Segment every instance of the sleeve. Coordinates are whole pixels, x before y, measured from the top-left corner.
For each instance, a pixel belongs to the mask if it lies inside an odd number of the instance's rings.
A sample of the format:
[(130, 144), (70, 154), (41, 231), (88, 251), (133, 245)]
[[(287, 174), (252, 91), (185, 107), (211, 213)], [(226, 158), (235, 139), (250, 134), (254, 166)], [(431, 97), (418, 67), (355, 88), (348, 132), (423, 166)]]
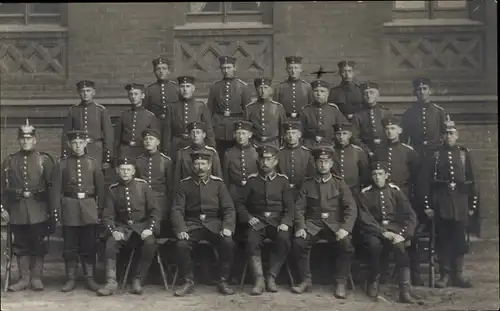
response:
[(162, 213), (157, 201), (155, 198), (152, 188), (148, 185), (145, 185), (144, 188), (145, 195), (147, 207), (147, 209), (149, 212), (149, 229), (152, 231), (156, 231), (159, 227)]
[(55, 219), (59, 219), (61, 207), (61, 197), (63, 182), (62, 174), (63, 166), (63, 161), (66, 160), (61, 160), (55, 167), (52, 174), (52, 180), (51, 195), (50, 193), (51, 198), (50, 201), (52, 205), (52, 215)]
[(206, 139), (207, 145), (214, 147), (216, 146), (215, 141), (215, 136), (213, 126), (212, 117), (208, 107), (204, 104), (202, 108), (202, 110), (201, 121), (205, 123), (206, 125)]
[(217, 99), (215, 93), (216, 95), (216, 91), (217, 85), (215, 84), (213, 84), (210, 89), (207, 101), (207, 108), (208, 108), (210, 113), (213, 114), (215, 109), (216, 101)]
[(252, 92), (249, 86), (248, 85), (244, 85), (246, 86), (243, 86), (243, 90), (241, 95), (242, 97), (242, 111), (244, 111), (245, 106), (249, 104), (252, 100)]
[(224, 182), (228, 188), (229, 186), (229, 161), (228, 157), (229, 153), (229, 148), (228, 150), (226, 150), (223, 158), (222, 173)]
[(407, 114), (408, 116), (408, 110), (404, 112), (401, 120), (401, 124), (402, 132), (400, 135), (400, 141), (407, 144), (410, 144), (410, 130), (408, 124), (408, 120)]
[(389, 231), (391, 231), (402, 236), (406, 239), (410, 239), (413, 235), (417, 225), (417, 218), (415, 213), (412, 208), (408, 199), (403, 191), (398, 190), (394, 193), (396, 201), (396, 207), (398, 211), (397, 214), (401, 215), (401, 222), (397, 223), (392, 221), (389, 226)]
[(469, 209), (474, 211), (478, 208), (479, 198), (479, 193), (475, 176), (475, 169), (472, 157), (470, 151), (466, 151), (466, 156), (465, 181), (469, 183)]
[(109, 113), (107, 109), (102, 109), (101, 120), (103, 135), (104, 160), (103, 162), (107, 163), (111, 163), (113, 161), (111, 160), (114, 144), (114, 140), (115, 136), (114, 134), (114, 130)]
[(248, 105), (247, 107), (248, 103), (244, 108), (244, 120), (251, 122), (250, 117), (250, 113)]
[(105, 198), (106, 200), (104, 177), (103, 172), (101, 166), (97, 161), (92, 161), (94, 162), (96, 167), (94, 169), (94, 181), (96, 193), (97, 199), (98, 197), (98, 206), (101, 212), (102, 212), (103, 208), (105, 204)]
[(283, 204), (285, 212), (281, 220), (281, 224), (284, 224), (289, 226), (290, 227), (293, 225), (295, 213), (295, 204), (293, 196), (293, 193), (289, 186), (289, 183), (287, 179), (284, 179), (282, 185), (283, 200)]
[(184, 219), (185, 213), (185, 208), (187, 203), (186, 198), (187, 196), (185, 186), (184, 184), (181, 184), (179, 190), (175, 194), (174, 200), (172, 206), (171, 218), (173, 230), (176, 235), (182, 232), (187, 232), (187, 227)]
[(361, 128), (361, 117), (359, 113), (356, 113), (353, 117), (352, 123), (353, 125), (352, 134), (353, 142), (356, 141), (357, 146), (360, 141), (361, 143), (361, 136), (360, 138)]
[(252, 182), (250, 180), (246, 185), (242, 187), (241, 191), (241, 195), (238, 197), (236, 202), (235, 202), (237, 214), (240, 221), (241, 222), (246, 224), (253, 217), (248, 211), (247, 205), (252, 192), (252, 185), (251, 187)]
[(351, 233), (355, 222), (357, 218), (357, 206), (353, 196), (348, 186), (344, 181), (340, 181), (340, 185), (341, 203), (343, 210), (343, 221), (340, 225), (340, 229), (341, 228)]
[(174, 174), (173, 181), (173, 189), (174, 193), (179, 189), (182, 173), (182, 150), (178, 150), (180, 151), (177, 151)]
[(219, 186), (219, 201), (221, 205), (223, 216), (222, 227), (231, 231), (234, 232), (236, 224), (236, 214), (233, 201), (232, 201), (231, 197), (227, 188), (222, 181)]
[(282, 139), (284, 135), (283, 130), (283, 126), (286, 121), (286, 113), (284, 108), (281, 104), (280, 106), (279, 113), (279, 124), (278, 122), (279, 130), (280, 146), (283, 145), (282, 140)]
[(111, 233), (116, 230), (115, 217), (115, 210), (114, 197), (111, 187), (107, 192), (106, 199), (106, 203), (104, 207), (103, 214), (103, 221), (106, 227)]
[[(51, 198), (50, 194), (52, 185), (52, 175), (54, 170), (54, 166), (55, 164), (53, 159), (50, 155), (46, 154), (45, 155), (45, 159), (43, 163), (43, 178), (45, 182), (45, 191), (47, 195), (48, 199), (48, 203), (49, 209), (51, 205), (52, 206), (51, 202)], [(48, 210), (49, 214), (53, 212)]]
[(4, 209), (8, 211), (9, 204), (7, 204), (8, 200), (7, 201), (8, 193), (8, 188), (10, 187), (9, 182), (10, 182), (9, 173), (9, 158), (11, 157), (7, 157), (2, 163), (1, 178), (0, 185), (1, 183), (0, 192), (0, 203), (2, 207), (2, 212)]
[(368, 156), (365, 151), (361, 150), (357, 150), (358, 162), (358, 167), (360, 174), (360, 178), (361, 186), (369, 185), (370, 183), (371, 176), (370, 163)]
[(120, 118), (117, 121), (114, 130), (114, 139), (115, 137), (114, 144), (114, 152), (115, 156), (118, 156), (119, 154), (119, 149), (121, 144), (122, 136), (122, 130), (123, 124), (122, 126), (124, 114), (122, 114)]
[(171, 106), (175, 104), (170, 104), (172, 105), (167, 106), (166, 113), (162, 130), (162, 140), (161, 145), (164, 152), (172, 158), (175, 154), (176, 150), (172, 150), (171, 148), (172, 138), (172, 127), (171, 129), (172, 123), (173, 107)]
[(273, 95), (272, 99), (275, 101), (280, 102), (280, 94), (281, 96), (280, 90), (281, 88), (279, 84), (278, 87), (277, 85), (273, 91)]
[(355, 198), (358, 208), (358, 222), (363, 231), (369, 234), (377, 235), (378, 236), (382, 236), (385, 229), (376, 221), (371, 213), (370, 213), (368, 205), (369, 203), (366, 196), (361, 192), (360, 195)]
[[(314, 97), (312, 88), (310, 84), (308, 84), (308, 93), (307, 91), (308, 99), (308, 104), (310, 104), (314, 103)], [(329, 98), (328, 101), (330, 102)]]
[(433, 155), (422, 159), (421, 170), (418, 177), (417, 186), (419, 194), (424, 200), (424, 209), (430, 208), (432, 209), (435, 207), (428, 203), (433, 201), (432, 198), (434, 194), (433, 190), (435, 185), (435, 174), (437, 173), (439, 162), (439, 150), (436, 150)]
[(314, 158), (309, 151), (308, 161), (307, 168), (306, 178), (307, 177), (311, 177), (315, 175), (316, 173), (316, 168)]
[(214, 153), (212, 163), (212, 174), (218, 177), (219, 177), (223, 178), (223, 174), (222, 171), (220, 158), (217, 151), (214, 151)]
[(301, 229), (305, 229), (305, 214), (307, 206), (307, 191), (305, 185), (302, 185), (302, 186), (298, 195), (296, 199), (295, 206), (295, 215), (294, 220), (295, 230), (297, 231)]
[(70, 108), (66, 117), (63, 122), (63, 127), (61, 137), (61, 157), (67, 156), (69, 152), (69, 148), (68, 144), (67, 133), (73, 129), (73, 124), (72, 109)]
[(409, 175), (412, 189), (411, 190), (411, 194), (413, 197), (416, 193), (416, 190), (418, 179), (421, 169), (421, 163), (418, 155), (416, 151), (412, 150), (409, 150), (408, 157)]
[(173, 180), (174, 174), (173, 167), (173, 163), (171, 160), (165, 159), (165, 165), (164, 169), (165, 173), (166, 191), (167, 198), (166, 215), (168, 215), (169, 214), (173, 198), (174, 191), (173, 190)]

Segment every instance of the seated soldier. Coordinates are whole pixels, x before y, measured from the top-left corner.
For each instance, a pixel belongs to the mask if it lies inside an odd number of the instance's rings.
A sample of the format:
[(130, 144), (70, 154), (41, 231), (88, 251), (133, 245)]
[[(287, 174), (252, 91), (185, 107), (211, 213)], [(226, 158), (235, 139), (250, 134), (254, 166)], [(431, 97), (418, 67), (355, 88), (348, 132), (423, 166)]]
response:
[(411, 285), (409, 261), (404, 242), (411, 240), (416, 226), (416, 215), (412, 209), (408, 199), (404, 193), (399, 187), (391, 183), (386, 183), (388, 176), (387, 163), (378, 161), (372, 164), (372, 185), (363, 189), (360, 195), (358, 204), (361, 235), (364, 248), (368, 250), (369, 269), (370, 273), (368, 287), (368, 296), (376, 298), (378, 294), (380, 271), (380, 257), (382, 252), (391, 249), (394, 253), (399, 275), (400, 302), (411, 303), (412, 299), (410, 295)]
[(116, 271), (116, 255), (123, 247), (140, 248), (139, 266), (132, 284), (132, 293), (140, 295), (143, 291), (142, 282), (146, 278), (152, 260), (156, 252), (156, 240), (154, 235), (159, 233), (158, 226), (161, 215), (161, 211), (156, 202), (154, 193), (148, 183), (142, 179), (133, 177), (136, 171), (134, 158), (120, 157), (117, 162), (117, 170), (120, 180), (109, 187), (105, 208), (103, 214), (104, 221), (111, 234), (106, 243), (106, 274), (107, 282), (104, 287), (96, 291), (99, 296), (110, 296), (117, 290)]
[(206, 151), (191, 152), (192, 164), (192, 176), (187, 177), (181, 181), (173, 202), (171, 215), (173, 230), (177, 238), (177, 250), (180, 273), (185, 281), (184, 285), (175, 291), (175, 296), (184, 296), (194, 290), (193, 266), (191, 256), (192, 246), (202, 240), (207, 240), (215, 246), (219, 255), (219, 280), (217, 284), (218, 290), (225, 295), (230, 295), (234, 293), (228, 285), (228, 279), (233, 258), (234, 243), (232, 239), (235, 225), (235, 213), (234, 206), (226, 186), (220, 177), (210, 175), (212, 160), (212, 154)]
[(292, 292), (300, 294), (307, 290), (311, 287), (311, 276), (309, 259), (312, 246), (318, 239), (325, 239), (337, 249), (336, 276), (336, 285), (335, 298), (346, 299), (346, 282), (351, 270), (351, 258), (354, 252), (350, 237), (357, 215), (357, 207), (350, 190), (340, 176), (332, 175), (330, 171), (333, 165), (333, 151), (331, 147), (323, 146), (313, 150), (312, 153), (315, 160), (316, 176), (307, 178), (304, 182), (296, 201), (295, 224), (295, 238), (293, 242), (293, 250), (298, 262), (300, 277), (302, 281), (299, 285), (292, 288)]

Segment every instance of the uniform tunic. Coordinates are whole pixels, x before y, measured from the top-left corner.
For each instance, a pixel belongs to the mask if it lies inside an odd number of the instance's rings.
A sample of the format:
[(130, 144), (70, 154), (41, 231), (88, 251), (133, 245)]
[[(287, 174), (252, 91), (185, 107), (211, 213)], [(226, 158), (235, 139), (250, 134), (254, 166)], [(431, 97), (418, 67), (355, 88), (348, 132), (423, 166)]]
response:
[(135, 107), (123, 112), (116, 124), (115, 131), (116, 154), (120, 156), (125, 156), (138, 157), (144, 150), (141, 139), (141, 134), (145, 129), (150, 128), (158, 129), (158, 122), (154, 114), (142, 107)]
[(278, 162), (277, 171), (287, 176), (289, 181), (289, 185), (295, 195), (300, 189), (302, 184), (307, 177), (313, 175), (315, 171), (314, 161), (309, 149), (300, 145), (293, 147), (286, 145), (280, 149), (278, 156)]
[(378, 104), (373, 107), (367, 108), (357, 112), (354, 116), (352, 121), (354, 126), (353, 133), (353, 137), (357, 138), (371, 150), (371, 152), (379, 145), (386, 142), (386, 136), (384, 128), (382, 124), (382, 119), (390, 114), (387, 109)]
[(364, 97), (363, 92), (359, 84), (352, 82), (342, 82), (340, 85), (336, 86), (331, 89), (329, 94), (328, 101), (337, 105), (342, 113), (348, 120), (352, 122), (353, 116), (358, 112), (364, 108)]
[(222, 168), (224, 181), (234, 201), (235, 201), (243, 186), (245, 186), (250, 175), (258, 172), (258, 155), (254, 146), (249, 143), (248, 145), (244, 146), (237, 145), (226, 151)]
[(301, 112), (303, 107), (313, 102), (314, 100), (311, 84), (301, 79), (293, 79), (289, 78), (278, 85), (274, 91), (273, 96), (273, 100), (282, 104), (285, 110), (287, 118), (294, 120), (299, 120), (299, 116)]
[(304, 107), (301, 114), (301, 121), (303, 129), (304, 146), (310, 149), (315, 148), (317, 144), (331, 143), (333, 141), (334, 133), (333, 125), (335, 124), (348, 122), (336, 105), (332, 103), (319, 104), (318, 102), (313, 104), (310, 104)]
[(167, 80), (158, 80), (158, 81), (148, 86), (146, 90), (146, 96), (144, 102), (144, 108), (150, 111), (159, 119), (161, 124), (165, 119), (167, 115), (167, 107), (174, 102), (178, 101), (179, 95), (179, 90), (178, 86), (175, 81)]
[(333, 172), (343, 178), (348, 187), (357, 194), (361, 189), (361, 187), (368, 184), (370, 180), (370, 172), (369, 161), (367, 156), (363, 149), (356, 145), (348, 144), (350, 145), (343, 146), (336, 144), (334, 148), (335, 151), (333, 157), (334, 163)]
[(259, 99), (245, 106), (245, 119), (253, 124), (254, 128), (254, 133), (252, 140), (255, 145), (270, 144), (279, 147), (282, 134), (282, 126), (286, 120), (286, 115), (283, 106), (279, 103), (270, 99), (262, 100), (264, 99)]

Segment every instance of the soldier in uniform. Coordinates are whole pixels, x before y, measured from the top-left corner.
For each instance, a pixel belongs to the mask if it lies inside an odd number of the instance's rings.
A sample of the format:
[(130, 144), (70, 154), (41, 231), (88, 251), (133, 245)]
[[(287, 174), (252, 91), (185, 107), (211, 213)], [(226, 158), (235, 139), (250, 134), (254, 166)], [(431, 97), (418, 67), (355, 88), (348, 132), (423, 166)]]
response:
[(177, 160), (175, 165), (174, 180), (174, 191), (177, 189), (181, 180), (192, 175), (193, 169), (191, 155), (194, 152), (202, 151), (210, 153), (212, 155), (211, 168), (210, 174), (221, 178), (223, 177), (220, 159), (217, 150), (214, 148), (205, 144), (205, 140), (207, 133), (207, 128), (205, 123), (196, 121), (188, 124), (187, 126), (187, 130), (190, 136), (191, 144), (178, 151), (176, 158)]
[(357, 215), (357, 207), (350, 190), (341, 177), (332, 174), (331, 170), (333, 166), (333, 150), (330, 146), (316, 148), (312, 151), (315, 161), (316, 175), (305, 180), (296, 201), (295, 224), (295, 237), (293, 241), (293, 252), (298, 262), (301, 284), (292, 288), (292, 292), (300, 294), (311, 288), (310, 255), (311, 248), (318, 239), (325, 239), (336, 248), (337, 259), (336, 266), (336, 283), (335, 298), (346, 299), (346, 283), (351, 271), (351, 260), (354, 250), (350, 237)]
[(168, 235), (169, 231), (170, 221), (168, 221), (170, 214), (170, 208), (173, 195), (173, 185), (174, 167), (171, 159), (163, 153), (158, 150), (160, 142), (161, 136), (160, 132), (155, 129), (147, 129), (142, 132), (143, 146), (146, 151), (136, 159), (136, 176), (141, 179), (145, 180), (151, 187), (157, 203), (158, 208), (161, 210), (161, 219), (166, 220), (161, 223), (160, 229)]
[(123, 112), (120, 118), (115, 125), (115, 135), (116, 153), (119, 157), (124, 156), (136, 158), (137, 157), (144, 152), (144, 150), (140, 136), (143, 130), (147, 128), (158, 128), (158, 122), (154, 114), (143, 107), (143, 100), (145, 96), (144, 91), (144, 85), (132, 83), (125, 86), (132, 108)]
[(306, 177), (313, 175), (315, 171), (313, 158), (309, 149), (300, 144), (301, 134), (301, 125), (299, 121), (289, 121), (284, 124), (284, 139), (285, 143), (283, 147), (281, 147), (278, 157), (278, 161), (277, 172), (281, 173), (287, 176), (289, 180), (289, 185), (295, 199)]
[(282, 135), (282, 126), (286, 119), (285, 111), (282, 105), (271, 98), (272, 94), (272, 80), (269, 78), (256, 78), (254, 81), (254, 85), (257, 91), (258, 99), (252, 102), (245, 107), (245, 120), (249, 121), (253, 124), (254, 130), (254, 134), (252, 137), (252, 142), (256, 148), (264, 144), (273, 146), (279, 148)]
[(233, 290), (227, 285), (233, 257), (234, 244), (232, 237), (235, 228), (236, 212), (227, 188), (221, 178), (209, 174), (210, 170), (212, 154), (205, 151), (200, 151), (191, 154), (193, 165), (193, 174), (180, 182), (180, 189), (176, 193), (172, 209), (172, 225), (177, 238), (177, 252), (180, 272), (185, 281), (184, 285), (175, 291), (175, 296), (183, 296), (194, 291), (193, 265), (191, 258), (192, 247), (201, 240), (209, 240), (216, 248), (219, 255), (219, 280), (217, 284), (218, 290), (225, 295), (230, 295), (234, 294)]
[(369, 152), (370, 156), (373, 155), (373, 150), (378, 146), (385, 143), (386, 138), (382, 124), (382, 119), (389, 114), (388, 110), (378, 103), (379, 97), (380, 97), (378, 84), (372, 82), (368, 82), (362, 85), (362, 89), (364, 90), (364, 94), (366, 109), (361, 110), (356, 113), (355, 114), (352, 120), (354, 127), (353, 136), (357, 139), (356, 142)]
[(363, 91), (358, 83), (355, 82), (355, 76), (354, 69), (356, 64), (354, 61), (344, 60), (337, 63), (341, 79), (341, 83), (331, 89), (328, 99), (328, 102), (335, 103), (347, 119), (351, 122), (355, 114), (359, 111), (363, 109), (363, 97), (364, 99)]
[(109, 167), (112, 162), (112, 152), (114, 148), (114, 141), (113, 126), (107, 109), (93, 100), (95, 93), (95, 82), (84, 80), (77, 83), (76, 86), (81, 99), (80, 103), (70, 107), (68, 114), (63, 122), (62, 138), (61, 143), (62, 157), (66, 157), (70, 152), (67, 139), (67, 132), (74, 130), (82, 130), (88, 135), (86, 151), (88, 155), (96, 159), (99, 164), (105, 169)]
[(294, 56), (285, 57), (286, 69), (288, 75), (288, 79), (279, 84), (274, 91), (273, 100), (274, 100), (282, 104), (285, 110), (288, 120), (300, 121), (299, 115), (303, 107), (313, 102), (314, 100), (311, 87), (309, 83), (300, 78), (302, 71), (302, 57)]
[(304, 107), (301, 114), (301, 122), (303, 129), (304, 144), (307, 148), (311, 149), (315, 148), (318, 144), (331, 144), (334, 136), (333, 129), (333, 124), (343, 123), (347, 122), (345, 117), (335, 104), (328, 101), (329, 85), (327, 82), (320, 80), (314, 80), (311, 84), (313, 90), (314, 102)]
[(162, 146), (167, 150), (169, 155), (175, 163), (176, 161), (175, 157), (178, 150), (182, 149), (190, 144), (190, 135), (186, 125), (192, 122), (203, 122), (206, 126), (206, 144), (210, 146), (215, 147), (214, 133), (213, 128), (210, 110), (202, 101), (196, 100), (193, 96), (195, 89), (195, 78), (190, 76), (178, 76), (178, 81), (180, 89), (180, 96), (177, 102), (174, 102), (169, 108), (163, 129), (162, 140), (163, 138)]
[(20, 151), (10, 155), (3, 161), (1, 175), (1, 212), (2, 220), (8, 223), (14, 236), (12, 250), (17, 258), (20, 277), (19, 281), (8, 288), (9, 291), (20, 291), (30, 287), (36, 291), (42, 291), (44, 287), (41, 279), (42, 275), (44, 260), (47, 250), (43, 239), (51, 233), (49, 229), (51, 225), (52, 215), (49, 190), (54, 163), (50, 155), (34, 150), (37, 142), (35, 129), (26, 119), (26, 124), (20, 127), (18, 133), (18, 139), (20, 147)]
[(247, 183), (243, 188), (240, 196), (237, 201), (236, 206), (241, 221), (248, 224), (246, 247), (255, 280), (251, 295), (262, 295), (264, 288), (264, 276), (261, 257), (261, 247), (265, 238), (273, 239), (274, 245), (270, 253), (269, 268), (266, 274), (266, 289), (270, 292), (278, 292), (275, 280), (285, 261), (291, 245), (291, 227), (293, 223), (295, 208), (293, 197), (287, 177), (276, 172), (278, 149), (273, 146), (264, 146), (257, 148), (259, 169), (259, 173), (250, 175)]
[(151, 186), (144, 179), (134, 178), (136, 171), (135, 167), (136, 163), (133, 158), (121, 157), (117, 160), (116, 170), (119, 177), (119, 182), (111, 185), (108, 190), (103, 216), (105, 224), (110, 233), (106, 242), (106, 284), (96, 292), (100, 296), (110, 296), (117, 290), (116, 271), (116, 255), (125, 247), (136, 249), (140, 248), (139, 264), (132, 285), (131, 293), (139, 295), (143, 293), (142, 283), (146, 278), (157, 248), (155, 237), (159, 232), (159, 224), (161, 217), (161, 211), (155, 199), (155, 195)]
[(382, 253), (392, 248), (399, 274), (399, 301), (405, 303), (412, 303), (411, 292), (411, 281), (408, 256), (405, 247), (405, 241), (412, 239), (417, 222), (416, 216), (411, 207), (409, 200), (401, 189), (393, 183), (388, 183), (388, 170), (387, 163), (375, 160), (372, 164), (372, 184), (362, 190), (358, 206), (362, 240), (364, 248), (367, 252), (370, 272), (367, 289), (369, 297), (375, 298), (378, 296), (380, 272), (380, 258)]
[(453, 286), (467, 288), (472, 286), (471, 281), (463, 277), (464, 256), (468, 251), (466, 237), (467, 224), (470, 216), (475, 214), (478, 204), (478, 191), (475, 179), (474, 168), (470, 151), (466, 148), (457, 144), (458, 132), (453, 121), (446, 121), (443, 137), (444, 144), (435, 152), (428, 170), (434, 173), (432, 177), (433, 182), (428, 189), (431, 195), (431, 206), (424, 211), (430, 217), (434, 217), (436, 221), (437, 239), (437, 252), (440, 263), (443, 267), (440, 280), (436, 283), (436, 287), (441, 288), (448, 286)]
[(233, 146), (233, 123), (244, 118), (244, 107), (251, 102), (251, 91), (245, 82), (235, 76), (236, 66), (235, 64), (236, 60), (234, 57), (226, 56), (219, 57), (220, 67), (223, 78), (214, 83), (210, 89), (208, 98), (207, 105), (212, 115), (213, 124), (218, 153), (222, 156), (223, 162), (225, 151)]
[(93, 268), (95, 261), (96, 231), (104, 205), (105, 199), (104, 179), (100, 164), (96, 159), (85, 154), (88, 136), (84, 131), (76, 130), (67, 133), (68, 139), (72, 152), (68, 155), (60, 159), (53, 172), (52, 181), (52, 195), (53, 213), (62, 226), (62, 234), (64, 242), (63, 256), (66, 267), (67, 281), (62, 288), (62, 292), (71, 292), (75, 287), (76, 268), (78, 256), (83, 268), (87, 286), (90, 290), (95, 291), (99, 288), (93, 278)]

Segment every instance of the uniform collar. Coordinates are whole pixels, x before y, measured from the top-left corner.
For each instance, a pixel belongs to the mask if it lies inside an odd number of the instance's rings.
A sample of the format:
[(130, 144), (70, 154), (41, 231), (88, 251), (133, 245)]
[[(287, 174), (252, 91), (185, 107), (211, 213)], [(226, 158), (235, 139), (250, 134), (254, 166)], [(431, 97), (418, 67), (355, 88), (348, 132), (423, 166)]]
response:
[(339, 144), (341, 143), (335, 143), (335, 144), (334, 148), (337, 149), (346, 149), (350, 147), (352, 145), (350, 144), (344, 145), (346, 146)]
[(393, 142), (389, 141), (386, 143), (390, 146), (395, 146), (400, 144), (401, 143), (400, 140), (398, 140)]
[(370, 110), (375, 110), (379, 108), (380, 107), (378, 103), (376, 103), (372, 106), (368, 106), (370, 105), (366, 104), (367, 109)]
[(300, 143), (294, 146), (291, 146), (287, 144), (285, 144), (285, 148), (289, 150), (295, 150), (301, 147)]
[(290, 83), (295, 83), (299, 81), (300, 81), (300, 77), (296, 79), (294, 78), (288, 77), (286, 81)]
[(423, 107), (427, 108), (431, 106), (433, 104), (432, 101), (424, 102), (417, 101), (416, 103), (418, 106), (419, 107)]
[(378, 187), (375, 183), (371, 184), (373, 185), (373, 189), (379, 190), (383, 190), (387, 188), (388, 185), (387, 180), (385, 184), (383, 187)]
[(200, 150), (204, 148), (205, 148), (205, 143), (204, 143), (200, 145), (196, 145), (198, 144), (191, 143), (190, 147), (191, 147), (192, 150)]
[(181, 98), (179, 95), (179, 97), (181, 102), (186, 103), (190, 103), (194, 101), (194, 97), (192, 97), (188, 99)]
[(443, 148), (447, 150), (453, 150), (458, 148), (458, 146), (456, 143), (454, 146), (450, 146), (446, 144), (443, 144)]
[(260, 98), (259, 97), (258, 102), (262, 104), (271, 103), (271, 99), (270, 98), (268, 99), (263, 99)]
[(231, 81), (235, 79), (237, 77), (235, 76), (229, 78), (223, 77), (224, 82), (225, 81)]
[(33, 149), (29, 150), (20, 150), (20, 154), (24, 156), (28, 156), (34, 153), (36, 151)]
[(81, 155), (77, 155), (73, 152), (71, 152), (70, 155), (75, 158), (81, 158), (85, 156), (86, 154), (85, 153)]
[(324, 103), (319, 103), (318, 101), (314, 101), (314, 105), (317, 107), (322, 107), (327, 105), (328, 103), (328, 101), (327, 101)]
[(159, 154), (159, 151), (157, 150), (151, 153), (147, 151), (144, 153), (147, 157), (153, 157)]
[(210, 180), (210, 176), (208, 176), (203, 179), (198, 178), (198, 176), (194, 176), (193, 179), (194, 183), (198, 186), (203, 182), (206, 185)]
[(87, 103), (86, 103), (82, 101), (80, 101), (79, 105), (85, 107), (87, 107), (95, 103), (94, 102), (93, 100), (89, 102)]
[(315, 177), (315, 181), (319, 183), (325, 183), (332, 179), (332, 174), (330, 174), (326, 177), (323, 177), (319, 176), (319, 175)]
[(243, 146), (239, 144), (234, 145), (239, 149), (242, 150), (250, 149), (248, 148), (252, 147), (252, 145), (250, 142), (248, 143), (244, 146)]
[(129, 186), (133, 185), (134, 181), (134, 178), (130, 179), (132, 180), (126, 181), (125, 181), (121, 179), (119, 180), (119, 184), (120, 184), (126, 187), (131, 187)]
[(275, 179), (277, 175), (276, 171), (273, 171), (270, 175), (266, 176), (262, 176), (260, 173), (259, 176), (260, 178), (265, 181), (271, 181)]
[(142, 105), (138, 107), (134, 105), (131, 107), (131, 110), (133, 111), (137, 111), (144, 110), (145, 109), (143, 103)]

